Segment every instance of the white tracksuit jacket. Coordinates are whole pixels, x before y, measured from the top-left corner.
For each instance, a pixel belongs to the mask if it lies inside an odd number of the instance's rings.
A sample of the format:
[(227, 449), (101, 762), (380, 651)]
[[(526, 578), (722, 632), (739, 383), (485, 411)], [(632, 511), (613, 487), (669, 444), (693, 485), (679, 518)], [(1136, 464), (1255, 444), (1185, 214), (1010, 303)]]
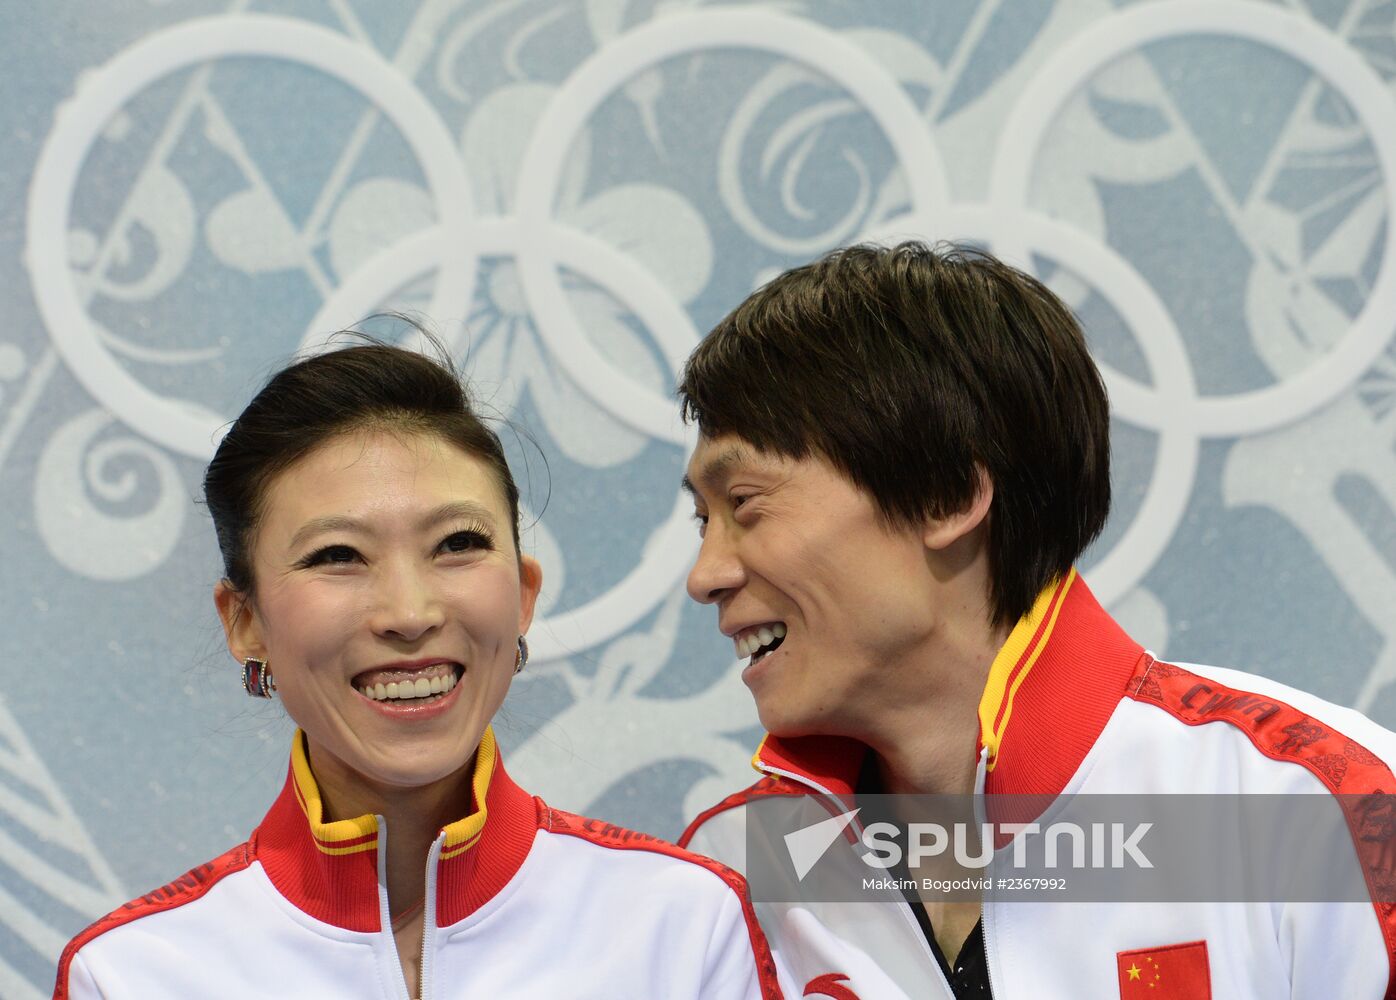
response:
[[(1263, 793), (1374, 796), (1390, 811), (1396, 781), (1387, 762), (1396, 760), (1396, 737), (1361, 715), (1256, 676), (1218, 668), (1160, 663), (1123, 633), (1074, 572), (1042, 594), (993, 662), (980, 709), (978, 788), (985, 794)], [(1375, 1000), (1396, 997), (1396, 907), (1389, 902), (1304, 903), (1177, 903), (991, 902), (983, 904), (983, 937), (994, 1000), (1177, 1000)], [(950, 989), (907, 903), (893, 896), (886, 903), (756, 903), (787, 996), (863, 1000), (950, 1000)], [(851, 740), (811, 737), (788, 740), (767, 737), (752, 762), (765, 778), (698, 817), (679, 843), (745, 870), (746, 806), (764, 794), (838, 796), (827, 808), (843, 811), (852, 797), (867, 748)], [(1396, 876), (1392, 860), (1354, 831), (1350, 844), (1339, 823), (1338, 864), (1361, 866), (1366, 885), (1383, 885), (1388, 902)]]
[[(420, 1000), (602, 998), (776, 1000), (778, 994), (768, 949), (754, 921), (741, 877), (722, 866), (641, 834), (555, 810), (515, 786), (500, 764), (493, 734), (487, 730), (475, 762), (473, 813), (443, 829), (429, 851)], [(388, 832), (380, 816), (324, 823), (320, 796), (298, 733), (286, 786), (248, 842), (96, 922), (69, 944), (61, 959), (54, 998), (118, 1000), (277, 997), (312, 998), (409, 998), (389, 922), (383, 869)]]

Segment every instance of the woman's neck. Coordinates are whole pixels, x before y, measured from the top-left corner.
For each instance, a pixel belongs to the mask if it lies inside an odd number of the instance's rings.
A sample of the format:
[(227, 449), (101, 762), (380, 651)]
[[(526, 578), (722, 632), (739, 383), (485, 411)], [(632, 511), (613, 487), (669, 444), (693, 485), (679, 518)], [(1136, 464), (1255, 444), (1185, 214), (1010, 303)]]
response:
[(471, 781), (474, 770), (474, 755), (460, 770), (428, 785), (413, 787), (384, 786), (345, 768), (334, 756), (326, 753), (316, 754), (313, 743), (309, 745), (311, 767), (318, 783), (326, 821), (353, 818), (366, 814), (383, 816), (387, 830), (385, 863), (390, 912), (400, 916), (421, 903), (425, 888), (425, 866), (430, 847), (444, 826), (464, 816), (471, 808)]

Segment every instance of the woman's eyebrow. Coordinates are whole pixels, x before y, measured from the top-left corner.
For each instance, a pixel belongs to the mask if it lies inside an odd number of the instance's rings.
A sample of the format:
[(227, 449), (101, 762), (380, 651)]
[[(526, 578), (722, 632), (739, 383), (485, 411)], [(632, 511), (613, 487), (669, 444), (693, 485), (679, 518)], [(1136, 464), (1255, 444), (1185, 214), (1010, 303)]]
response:
[[(423, 516), (419, 522), (420, 529), (427, 529), (450, 520), (470, 520), (483, 521), (492, 526), (495, 520), (493, 512), (486, 506), (474, 501), (457, 501), (438, 506)], [(310, 520), (300, 527), (291, 538), (290, 548), (295, 549), (314, 536), (327, 532), (342, 531), (368, 533), (372, 530), (364, 521), (343, 515), (328, 515)]]
[(301, 526), (292, 536), (289, 547), (295, 549), (315, 535), (333, 531), (366, 531), (364, 524), (359, 520), (342, 515), (330, 515), (312, 519)]
[(457, 520), (478, 520), (493, 525), (495, 520), (494, 513), (486, 506), (475, 501), (463, 500), (440, 505), (425, 515), (420, 522), (421, 528), (429, 528), (446, 521)]

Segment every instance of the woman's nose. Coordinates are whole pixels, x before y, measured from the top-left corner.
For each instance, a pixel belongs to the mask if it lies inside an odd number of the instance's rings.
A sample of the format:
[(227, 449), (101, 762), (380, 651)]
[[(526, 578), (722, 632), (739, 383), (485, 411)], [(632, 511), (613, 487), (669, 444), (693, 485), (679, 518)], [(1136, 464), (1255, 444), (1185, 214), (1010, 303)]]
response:
[(445, 617), (443, 600), (428, 573), (408, 568), (398, 568), (380, 575), (373, 624), (375, 633), (394, 637), (409, 642), (415, 641), (442, 625)]

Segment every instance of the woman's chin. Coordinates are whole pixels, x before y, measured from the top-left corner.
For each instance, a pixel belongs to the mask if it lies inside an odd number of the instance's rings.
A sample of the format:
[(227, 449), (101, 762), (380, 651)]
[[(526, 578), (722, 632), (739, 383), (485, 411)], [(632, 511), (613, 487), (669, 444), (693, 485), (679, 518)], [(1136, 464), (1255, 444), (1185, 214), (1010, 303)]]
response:
[(433, 759), (423, 759), (414, 755), (386, 756), (364, 762), (365, 766), (359, 773), (369, 784), (377, 786), (386, 792), (406, 792), (430, 787), (445, 782), (468, 780), (473, 770), (474, 747), (467, 752), (445, 752)]

